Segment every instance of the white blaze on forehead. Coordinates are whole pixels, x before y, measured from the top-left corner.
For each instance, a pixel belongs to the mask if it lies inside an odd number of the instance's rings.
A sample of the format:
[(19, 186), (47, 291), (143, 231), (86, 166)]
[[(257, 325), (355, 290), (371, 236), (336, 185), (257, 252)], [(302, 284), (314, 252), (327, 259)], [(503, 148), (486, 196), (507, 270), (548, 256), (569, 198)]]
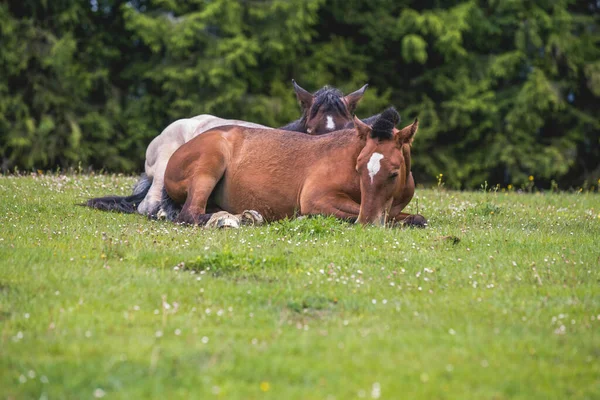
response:
[(334, 130), (335, 128), (335, 124), (333, 120), (332, 116), (328, 115), (327, 117), (327, 121), (326, 128), (329, 130)]
[(380, 161), (385, 157), (381, 154), (376, 152), (374, 153), (373, 153), (370, 159), (367, 164), (367, 168), (371, 179), (371, 183), (373, 183), (373, 179), (375, 175), (379, 172), (381, 166)]

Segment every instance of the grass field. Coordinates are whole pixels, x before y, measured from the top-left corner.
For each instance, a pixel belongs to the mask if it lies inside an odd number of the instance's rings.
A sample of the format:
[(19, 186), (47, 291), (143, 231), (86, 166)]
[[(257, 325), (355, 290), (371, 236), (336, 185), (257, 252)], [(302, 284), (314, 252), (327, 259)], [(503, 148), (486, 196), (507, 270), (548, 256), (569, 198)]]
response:
[(430, 220), (427, 230), (364, 228), (325, 218), (285, 221), (258, 228), (218, 231), (179, 226), (134, 215), (109, 214), (73, 205), (93, 195), (128, 194), (135, 178), (108, 176), (0, 176), (0, 399), (102, 398), (293, 399), (600, 399), (600, 195), (596, 193), (536, 194), (418, 190), (419, 211)]

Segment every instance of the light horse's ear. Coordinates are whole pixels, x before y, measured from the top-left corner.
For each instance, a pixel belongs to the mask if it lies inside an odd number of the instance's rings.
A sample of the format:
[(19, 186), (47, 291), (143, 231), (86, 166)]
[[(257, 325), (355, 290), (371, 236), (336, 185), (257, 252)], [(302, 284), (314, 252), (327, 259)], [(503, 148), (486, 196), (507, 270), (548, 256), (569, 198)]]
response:
[(298, 100), (302, 108), (302, 110), (307, 110), (312, 106), (313, 100), (313, 95), (301, 87), (296, 83), (294, 79), (292, 79), (293, 86)]
[(344, 102), (345, 102), (350, 113), (353, 113), (358, 103), (362, 98), (365, 92), (368, 87), (368, 84), (365, 84), (364, 86), (356, 91), (349, 94), (344, 97)]
[(414, 136), (418, 129), (418, 118), (415, 118), (413, 123), (400, 130), (395, 134), (398, 145), (408, 144), (412, 144)]
[(354, 116), (353, 122), (358, 136), (361, 140), (366, 140), (370, 135), (372, 131), (372, 128), (368, 125), (359, 119), (358, 117)]

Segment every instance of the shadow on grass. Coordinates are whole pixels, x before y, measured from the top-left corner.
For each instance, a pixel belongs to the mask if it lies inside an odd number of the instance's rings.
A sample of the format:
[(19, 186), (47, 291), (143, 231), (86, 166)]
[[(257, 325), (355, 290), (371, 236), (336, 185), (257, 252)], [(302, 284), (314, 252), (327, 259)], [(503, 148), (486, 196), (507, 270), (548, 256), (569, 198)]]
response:
[(233, 278), (238, 280), (272, 281), (268, 274), (269, 270), (279, 268), (287, 263), (286, 259), (282, 257), (259, 257), (248, 254), (235, 254), (229, 251), (222, 251), (207, 254), (200, 256), (193, 260), (181, 263), (180, 266), (183, 270), (192, 271), (199, 273), (208, 273), (214, 277)]
[(337, 299), (331, 298), (316, 294), (309, 295), (297, 300), (290, 300), (282, 310), (282, 315), (287, 316), (286, 318), (296, 323), (301, 322), (305, 322), (309, 320), (325, 320), (333, 317), (340, 309), (336, 307), (337, 303)]
[(286, 219), (274, 222), (270, 224), (269, 229), (284, 237), (292, 236), (298, 239), (305, 239), (320, 238), (337, 234), (353, 225), (332, 217), (316, 215), (290, 219)]
[(324, 296), (318, 295), (310, 295), (300, 300), (288, 302), (287, 307), (291, 310), (295, 312), (300, 313), (310, 311), (316, 311), (329, 310), (334, 308), (337, 303), (337, 299), (332, 299)]
[(499, 206), (490, 202), (485, 202), (470, 210), (470, 213), (475, 216), (481, 216), (498, 215), (502, 210), (503, 209)]

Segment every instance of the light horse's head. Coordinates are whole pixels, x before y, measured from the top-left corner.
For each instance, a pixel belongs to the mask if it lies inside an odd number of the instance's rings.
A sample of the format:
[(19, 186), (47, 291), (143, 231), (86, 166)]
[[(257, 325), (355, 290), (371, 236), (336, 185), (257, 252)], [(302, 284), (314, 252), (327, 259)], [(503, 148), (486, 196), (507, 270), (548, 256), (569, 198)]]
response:
[(360, 177), (361, 202), (360, 211), (357, 222), (363, 224), (371, 223), (383, 225), (393, 202), (393, 194), (401, 192), (406, 184), (407, 178), (410, 171), (410, 147), (418, 127), (418, 120), (401, 130), (396, 129), (396, 125), (400, 120), (400, 116), (394, 108), (389, 108), (381, 114), (372, 127), (364, 123), (354, 116), (354, 123), (357, 134), (364, 146), (357, 159), (356, 170)]
[(313, 95), (301, 87), (293, 80), (292, 80), (297, 97), (302, 109), (303, 114), (301, 120), (307, 133), (313, 135), (318, 135), (342, 129), (352, 121), (352, 116), (357, 105), (363, 96), (368, 85), (364, 85), (361, 89), (345, 96), (337, 89), (326, 86), (322, 88)]

